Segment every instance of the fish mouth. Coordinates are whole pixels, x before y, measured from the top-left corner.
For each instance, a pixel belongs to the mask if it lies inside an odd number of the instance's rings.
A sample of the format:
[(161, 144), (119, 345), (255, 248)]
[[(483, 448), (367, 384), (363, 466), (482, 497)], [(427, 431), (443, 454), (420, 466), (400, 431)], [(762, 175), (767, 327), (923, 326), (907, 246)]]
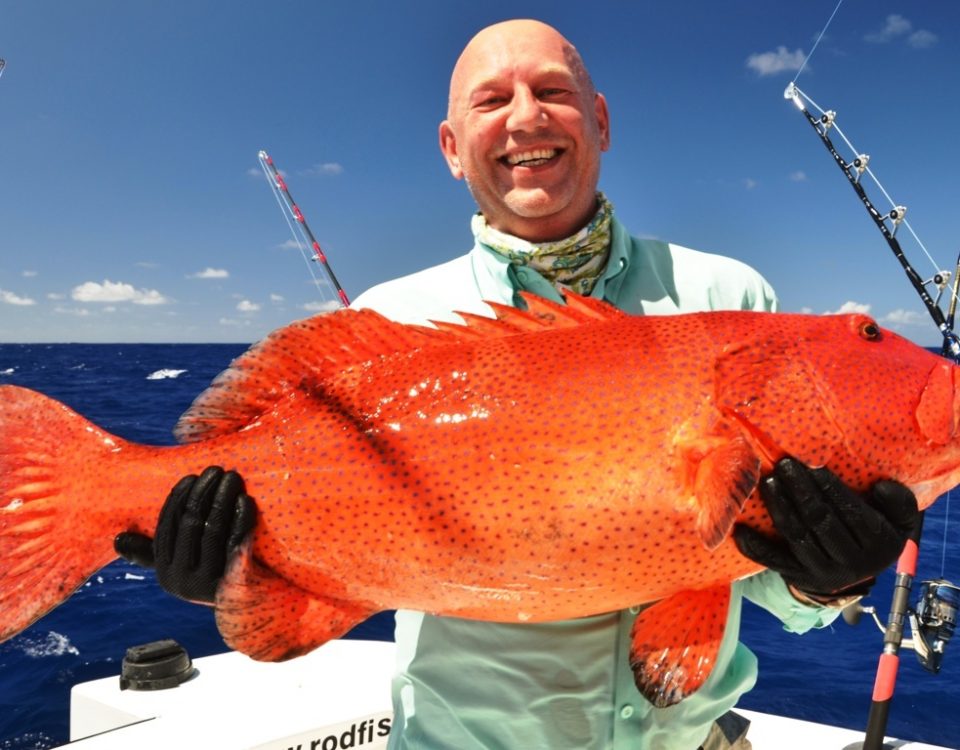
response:
[(557, 160), (565, 151), (563, 148), (535, 148), (506, 154), (498, 158), (499, 162), (509, 168), (517, 167), (534, 168), (549, 164)]

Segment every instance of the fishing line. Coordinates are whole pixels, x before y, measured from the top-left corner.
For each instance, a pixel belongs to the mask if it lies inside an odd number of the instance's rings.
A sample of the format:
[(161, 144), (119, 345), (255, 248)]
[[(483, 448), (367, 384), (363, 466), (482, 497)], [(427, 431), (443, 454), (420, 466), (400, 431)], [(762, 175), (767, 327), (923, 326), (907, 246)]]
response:
[(940, 579), (945, 578), (946, 572), (946, 561), (948, 542), (948, 535), (950, 512), (950, 502), (952, 490), (949, 490), (944, 497), (945, 501), (943, 539), (942, 549)]
[(842, 4), (844, 0), (839, 0), (833, 12), (830, 16), (825, 26), (821, 31), (809, 53), (807, 55), (797, 72), (792, 82), (795, 83), (797, 79), (800, 75), (822, 39)]
[[(960, 277), (960, 262), (955, 273), (939, 268), (924, 244), (906, 219), (907, 207), (895, 202), (869, 167), (870, 156), (856, 149), (836, 123), (836, 111), (823, 109), (791, 81), (783, 93), (784, 98), (792, 101), (807, 119), (853, 188), (887, 242), (943, 337), (942, 355), (951, 357), (960, 364), (960, 340), (953, 330), (953, 315)], [(905, 227), (934, 267), (933, 275), (925, 281), (916, 271), (906, 256), (896, 236), (901, 225)], [(879, 211), (865, 191), (862, 177), (866, 173), (890, 204), (890, 209), (885, 212)], [(840, 154), (830, 137), (831, 131), (837, 133), (852, 154), (848, 160)], [(944, 292), (949, 288), (950, 312), (949, 317), (945, 316), (939, 305)], [(928, 290), (931, 285), (936, 288), (936, 301), (932, 298)], [(811, 114), (804, 102), (808, 102), (820, 115)], [(953, 276), (953, 286), (948, 284)]]
[[(796, 86), (796, 82), (833, 21), (843, 2), (839, 1), (792, 81), (784, 92), (784, 97), (791, 100), (802, 111), (851, 183), (861, 200), (887, 241), (938, 328), (943, 336), (942, 356), (950, 356), (960, 364), (960, 340), (953, 331), (954, 317), (960, 283), (960, 256), (953, 274), (939, 266), (905, 217), (908, 208), (895, 202), (869, 166), (870, 156), (855, 148), (836, 122), (836, 112), (822, 108), (808, 95)], [(919, 276), (905, 255), (896, 237), (897, 232), (901, 224), (913, 238), (933, 268), (932, 276), (925, 280)], [(878, 212), (864, 190), (860, 180), (866, 173), (891, 206), (885, 214)], [(837, 152), (828, 134), (831, 130), (837, 134), (853, 157), (848, 161)], [(950, 313), (945, 317), (940, 307), (940, 302), (946, 290)], [(801, 99), (807, 102), (820, 115), (816, 117), (811, 115)], [(931, 286), (936, 287), (936, 299), (932, 298), (926, 289)], [(949, 284), (953, 276), (953, 285)]]
[[(341, 306), (349, 306), (349, 299), (337, 280), (319, 244), (313, 236), (302, 213), (290, 194), (284, 180), (271, 158), (265, 151), (261, 150), (258, 155), (259, 163), (284, 217), (316, 288), (323, 298), (338, 299)], [(321, 289), (320, 282), (311, 265), (311, 261), (319, 261), (323, 266), (325, 272), (323, 279), (328, 291)], [(308, 257), (306, 246), (312, 247), (313, 255)], [(294, 222), (298, 225), (294, 229)]]
[(274, 196), (287, 224), (296, 245), (306, 266), (316, 288), (322, 295), (324, 293), (307, 257), (304, 245), (297, 233), (289, 214), (286, 210), (285, 205), (277, 188), (274, 184), (266, 165), (261, 161), (261, 168), (265, 177), (270, 185)]
[[(935, 271), (939, 272), (940, 268), (910, 224), (904, 217), (906, 209), (895, 202), (888, 192), (868, 165), (869, 157), (855, 147), (836, 122), (836, 113), (831, 111), (825, 111), (804, 92), (792, 82), (792, 89), (788, 87), (787, 92), (791, 91), (802, 97), (819, 113), (821, 122), (840, 137), (851, 153), (861, 160), (862, 166), (854, 166), (857, 170), (867, 174), (889, 203), (891, 209), (901, 208), (901, 214), (897, 223), (904, 226), (917, 243)], [(785, 91), (785, 97), (792, 98), (787, 96)]]
[(261, 161), (261, 168), (267, 181), (271, 186), (273, 194), (282, 213), (297, 247), (312, 279), (317, 289), (322, 295), (326, 292), (320, 288), (320, 283), (314, 272), (306, 253), (304, 242), (300, 238), (282, 199), (279, 191), (275, 185), (265, 164)]

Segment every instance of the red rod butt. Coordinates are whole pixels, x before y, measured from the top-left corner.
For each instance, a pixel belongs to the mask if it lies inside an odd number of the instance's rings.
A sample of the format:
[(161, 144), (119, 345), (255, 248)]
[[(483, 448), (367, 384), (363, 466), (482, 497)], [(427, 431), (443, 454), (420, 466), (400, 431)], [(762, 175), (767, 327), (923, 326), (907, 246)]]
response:
[(873, 695), (873, 701), (878, 702), (883, 702), (891, 700), (894, 692), (899, 662), (899, 657), (895, 654), (883, 653), (880, 658), (875, 683)]

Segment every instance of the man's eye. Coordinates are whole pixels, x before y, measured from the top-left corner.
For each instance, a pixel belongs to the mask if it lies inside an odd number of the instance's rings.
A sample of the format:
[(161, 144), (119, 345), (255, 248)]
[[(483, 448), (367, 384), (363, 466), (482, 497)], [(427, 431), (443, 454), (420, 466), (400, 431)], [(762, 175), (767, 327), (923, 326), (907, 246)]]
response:
[(506, 102), (507, 98), (501, 95), (490, 95), (477, 100), (475, 107), (486, 108), (498, 106)]
[(560, 88), (548, 88), (540, 90), (540, 98), (556, 98), (565, 95), (567, 92), (567, 90)]

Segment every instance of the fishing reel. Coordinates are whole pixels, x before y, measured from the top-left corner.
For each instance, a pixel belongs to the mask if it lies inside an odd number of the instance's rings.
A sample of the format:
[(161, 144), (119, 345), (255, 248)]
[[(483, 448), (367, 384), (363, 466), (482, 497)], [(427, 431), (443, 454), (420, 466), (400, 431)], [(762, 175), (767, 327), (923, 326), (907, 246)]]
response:
[(922, 582), (919, 593), (919, 600), (915, 608), (908, 614), (913, 635), (912, 644), (922, 666), (929, 671), (935, 674), (939, 672), (946, 647), (955, 632), (960, 604), (960, 588), (944, 580), (931, 580)]
[[(960, 587), (942, 579), (921, 582), (917, 605), (906, 612), (910, 624), (913, 637), (902, 641), (900, 646), (912, 648), (916, 654), (921, 665), (928, 671), (935, 674), (940, 671), (945, 650), (956, 629), (960, 602)], [(870, 614), (882, 633), (887, 631), (877, 615), (875, 607), (861, 605), (858, 601), (844, 609), (843, 618), (850, 625), (857, 624), (862, 614)]]

